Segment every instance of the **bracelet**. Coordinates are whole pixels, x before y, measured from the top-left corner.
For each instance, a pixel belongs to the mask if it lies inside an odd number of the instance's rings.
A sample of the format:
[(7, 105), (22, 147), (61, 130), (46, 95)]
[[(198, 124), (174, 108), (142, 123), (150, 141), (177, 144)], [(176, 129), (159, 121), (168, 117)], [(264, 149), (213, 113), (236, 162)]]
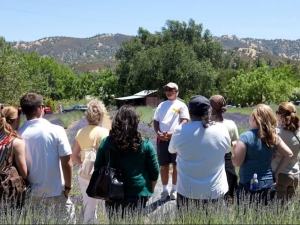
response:
[(71, 187), (65, 186), (65, 190), (71, 190), (73, 188)]

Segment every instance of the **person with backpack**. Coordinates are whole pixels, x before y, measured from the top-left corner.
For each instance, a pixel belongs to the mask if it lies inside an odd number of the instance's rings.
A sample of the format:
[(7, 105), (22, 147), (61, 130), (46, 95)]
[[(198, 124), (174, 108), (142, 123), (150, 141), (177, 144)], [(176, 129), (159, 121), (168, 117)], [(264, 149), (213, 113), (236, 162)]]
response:
[[(15, 107), (11, 106), (5, 106), (0, 112), (0, 169), (2, 172), (5, 168), (9, 168), (11, 166), (15, 166), (19, 174), (24, 180), (27, 178), (28, 172), (26, 163), (25, 158), (25, 147), (24, 142), (20, 136), (18, 135), (17, 130), (20, 124), (20, 116), (21, 112)], [(17, 200), (17, 204), (16, 206), (21, 208), (23, 201), (25, 197), (24, 194), (22, 197), (23, 199)], [(0, 201), (2, 201), (2, 194), (7, 191), (3, 190), (4, 185), (0, 187), (1, 191)], [(16, 195), (12, 197), (17, 197)], [(3, 180), (0, 181), (3, 182)]]

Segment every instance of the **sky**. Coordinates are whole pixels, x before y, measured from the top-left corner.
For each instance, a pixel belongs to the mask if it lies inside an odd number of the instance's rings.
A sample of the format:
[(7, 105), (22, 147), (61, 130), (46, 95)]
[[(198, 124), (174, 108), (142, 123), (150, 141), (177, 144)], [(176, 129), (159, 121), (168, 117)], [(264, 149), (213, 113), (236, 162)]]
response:
[(277, 39), (284, 39), (295, 40), (300, 39), (300, 0), (0, 0), (0, 36), (4, 37), (6, 41), (35, 41), (45, 37), (62, 36), (81, 38), (85, 38), (105, 33), (133, 35), (137, 35), (137, 32), (140, 26), (152, 33), (159, 32), (164, 27), (167, 20), (174, 20), (187, 23), (191, 18), (198, 24), (202, 23), (204, 30), (209, 29), (213, 36), (231, 35), (235, 35), (239, 38)]

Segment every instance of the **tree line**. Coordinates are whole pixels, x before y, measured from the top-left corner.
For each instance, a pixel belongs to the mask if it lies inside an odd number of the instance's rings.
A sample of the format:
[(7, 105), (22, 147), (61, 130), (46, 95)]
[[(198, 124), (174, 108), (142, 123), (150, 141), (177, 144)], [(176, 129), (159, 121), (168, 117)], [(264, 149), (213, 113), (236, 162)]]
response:
[(115, 74), (111, 70), (100, 71), (97, 73), (93, 73), (75, 74), (70, 67), (59, 63), (50, 57), (40, 57), (38, 53), (34, 52), (28, 54), (22, 51), (13, 49), (10, 43), (6, 42), (4, 38), (0, 36), (0, 102), (9, 105), (19, 105), (19, 100), (25, 93), (32, 92), (38, 93), (44, 96), (44, 98), (56, 101), (64, 99), (73, 99), (78, 100), (82, 99), (88, 94), (101, 97), (101, 99), (108, 99), (109, 94), (114, 93), (116, 89), (117, 82)]
[(162, 86), (170, 80), (179, 84), (179, 96), (187, 101), (192, 95), (199, 94), (209, 97), (214, 94), (222, 94), (227, 100), (229, 104), (240, 104), (244, 105), (249, 102), (260, 103), (275, 103), (300, 99), (299, 83), (300, 79), (300, 63), (292, 64), (279, 61), (274, 63), (265, 61), (258, 57), (252, 63), (235, 56), (236, 49), (226, 51), (219, 42), (213, 40), (212, 35), (208, 29), (204, 30), (202, 24), (196, 24), (192, 18), (188, 23), (168, 20), (160, 32), (152, 33), (143, 28), (139, 28), (136, 36), (129, 40), (122, 43), (116, 54), (118, 64), (115, 70), (107, 70), (94, 73), (75, 74), (68, 66), (60, 64), (50, 57), (41, 57), (36, 53), (27, 54), (13, 49), (10, 44), (0, 37), (0, 101), (10, 104), (18, 104), (20, 96), (27, 92), (37, 92), (48, 98), (57, 101), (64, 99), (82, 99), (87, 94), (98, 96), (108, 105), (113, 103), (113, 97), (132, 95), (142, 90), (159, 90), (159, 95), (163, 98)]

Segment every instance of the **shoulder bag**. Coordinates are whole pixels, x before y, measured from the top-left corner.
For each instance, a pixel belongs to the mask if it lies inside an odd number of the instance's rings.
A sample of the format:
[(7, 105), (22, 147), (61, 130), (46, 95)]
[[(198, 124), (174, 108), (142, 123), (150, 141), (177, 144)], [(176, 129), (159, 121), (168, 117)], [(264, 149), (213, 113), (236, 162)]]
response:
[(86, 149), (84, 149), (84, 151), (85, 157), (80, 169), (79, 169), (78, 173), (81, 178), (88, 180), (90, 180), (94, 170), (94, 164), (96, 157), (96, 143), (98, 138), (100, 134), (100, 131), (98, 130), (94, 138), (94, 140), (92, 148)]
[(110, 154), (112, 150), (110, 148), (109, 151), (109, 157), (108, 164), (105, 166), (101, 168), (94, 170), (90, 182), (86, 191), (87, 195), (92, 198), (101, 199), (108, 201), (119, 201), (123, 200), (124, 196), (124, 190), (123, 183), (122, 174), (119, 168), (118, 159), (117, 160), (117, 168), (112, 168), (110, 164)]
[(12, 143), (11, 150), (11, 160), (10, 165), (4, 167), (0, 172), (0, 197), (5, 206), (10, 205), (16, 204), (18, 202), (22, 203), (24, 202), (25, 196), (29, 191), (30, 189), (30, 185), (20, 176), (18, 171), (16, 167), (14, 166), (13, 165), (13, 145)]

